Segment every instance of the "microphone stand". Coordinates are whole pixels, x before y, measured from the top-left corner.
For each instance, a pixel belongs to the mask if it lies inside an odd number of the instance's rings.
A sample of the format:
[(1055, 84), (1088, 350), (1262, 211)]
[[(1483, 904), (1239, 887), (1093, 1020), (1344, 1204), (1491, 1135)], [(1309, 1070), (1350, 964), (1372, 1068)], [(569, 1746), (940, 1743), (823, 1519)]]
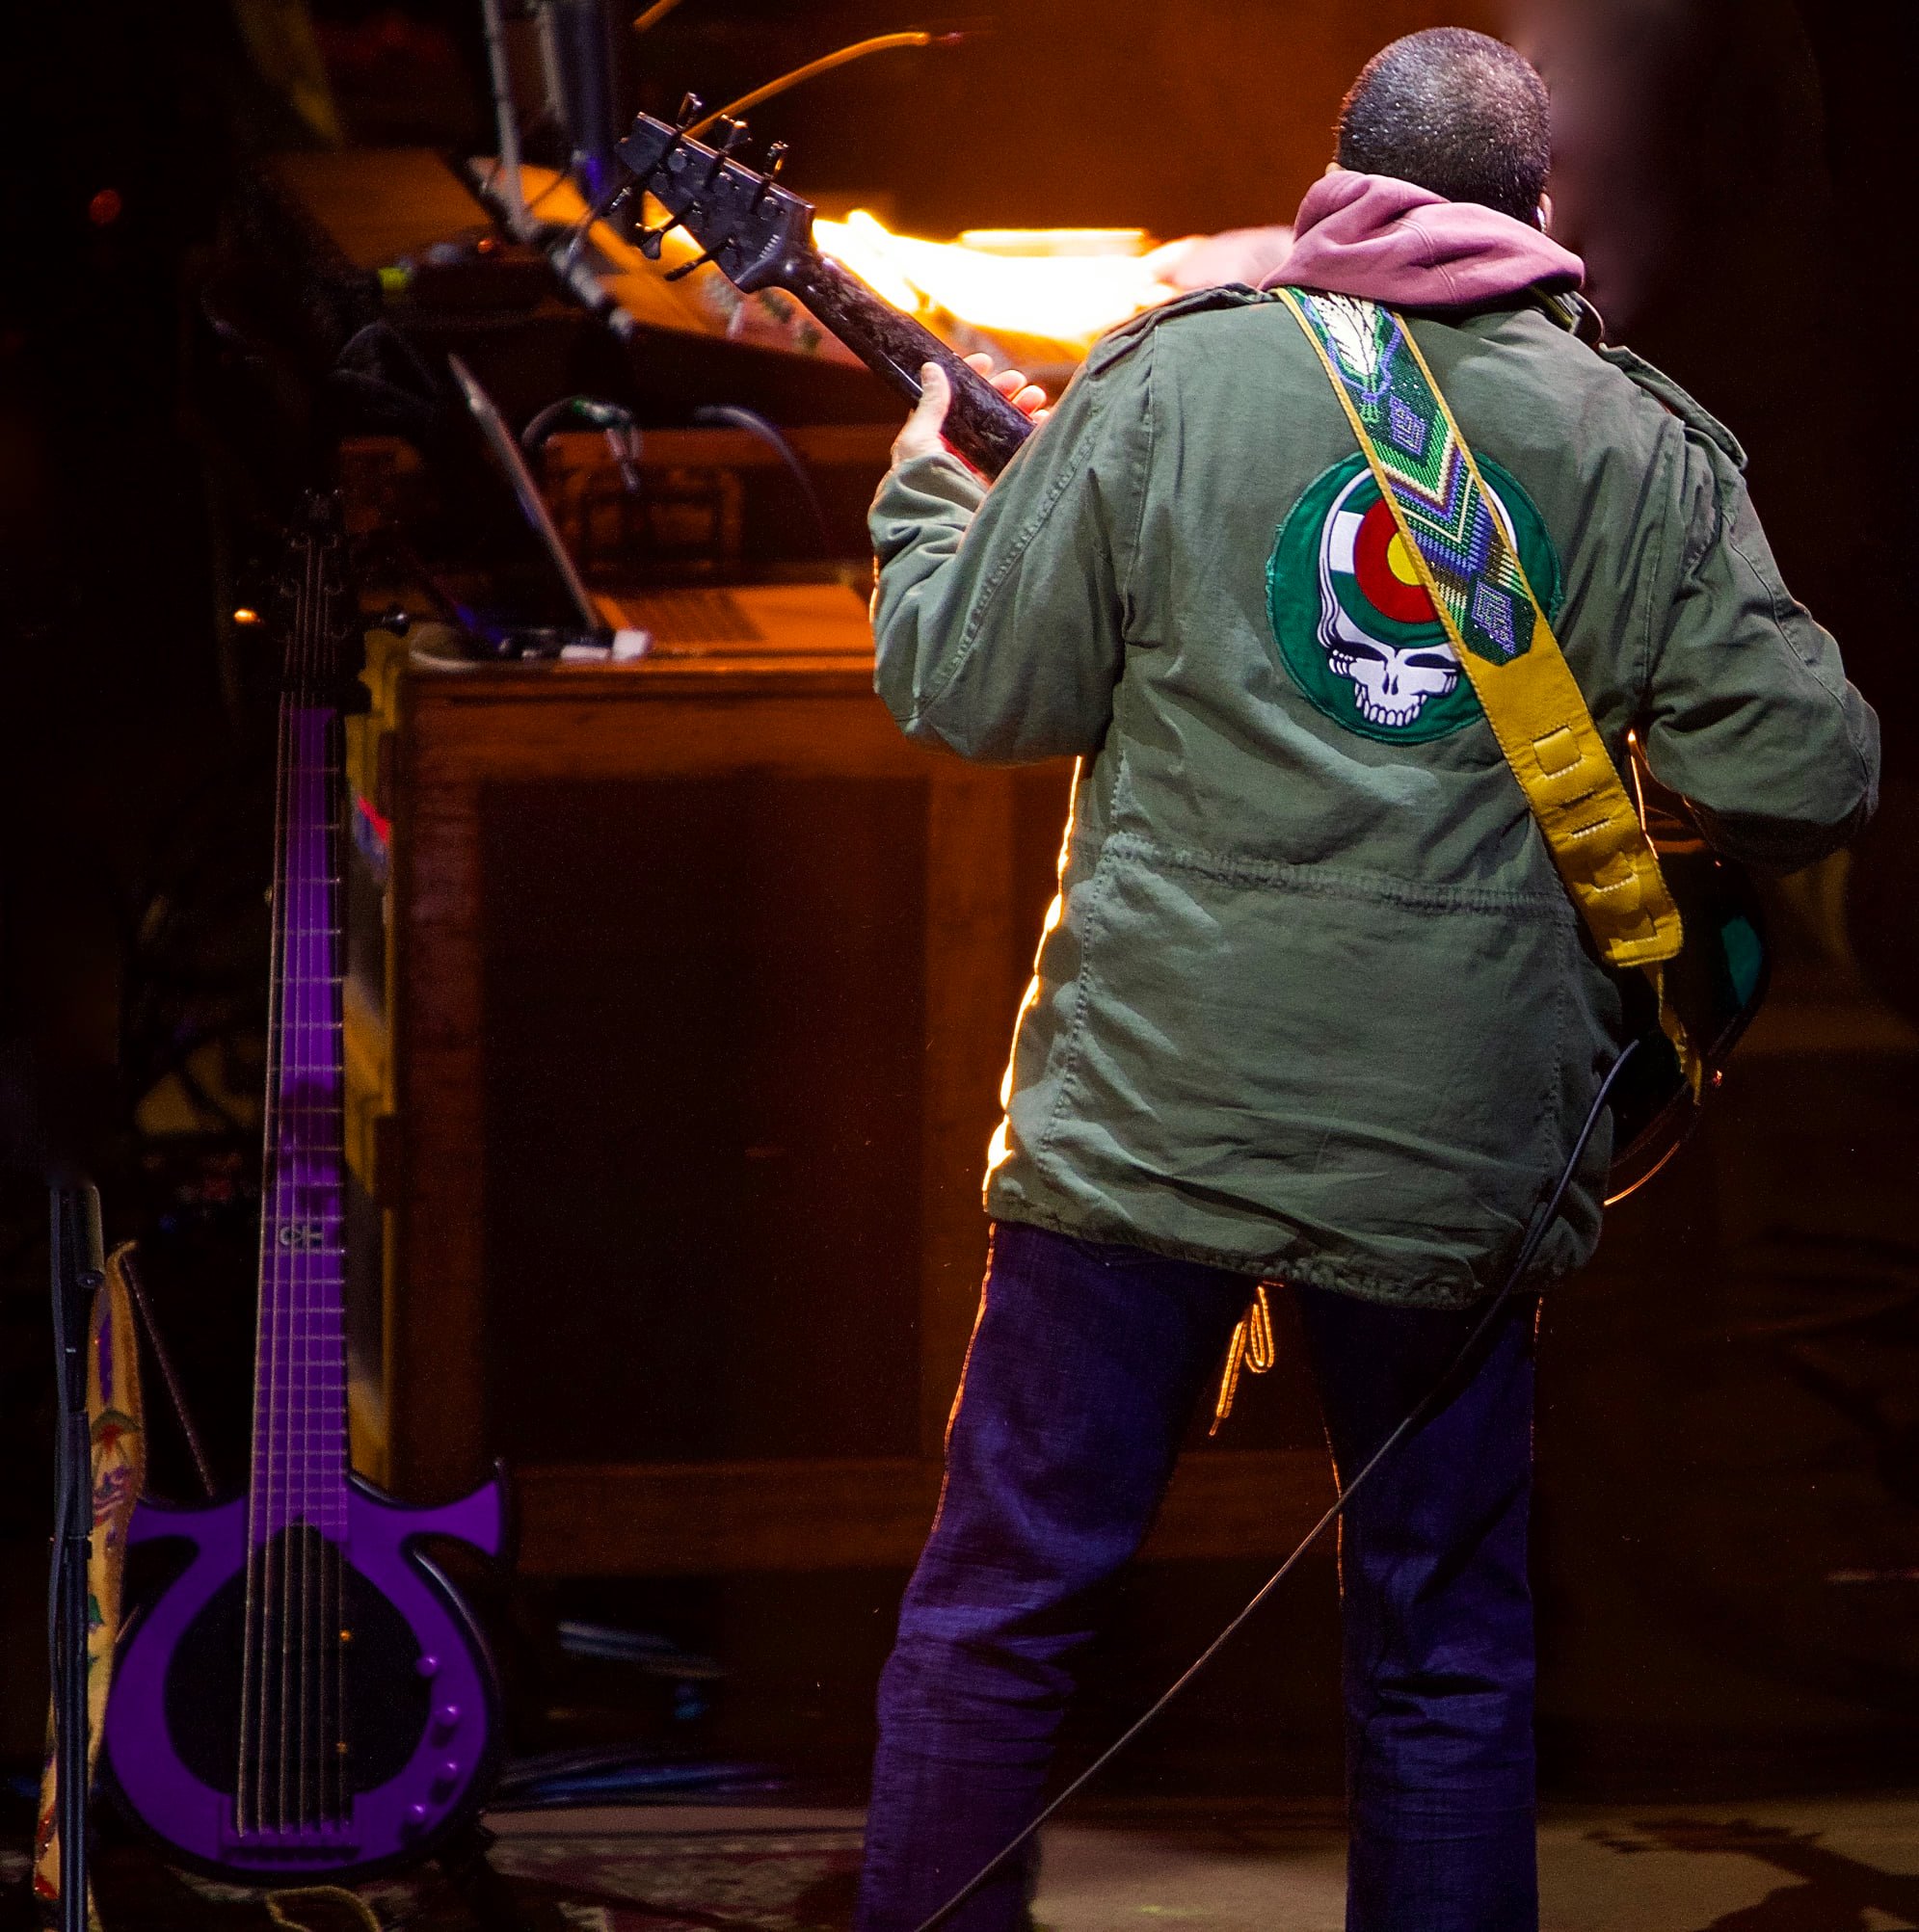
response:
[(87, 1932), (89, 1785), (88, 1604), (93, 1498), (91, 1434), (87, 1403), (88, 1345), (93, 1294), (106, 1278), (97, 1191), (85, 1179), (62, 1179), (50, 1186), (51, 1277), (59, 1421), (50, 1644), (58, 1793), (56, 1817), (60, 1847), (60, 1932)]

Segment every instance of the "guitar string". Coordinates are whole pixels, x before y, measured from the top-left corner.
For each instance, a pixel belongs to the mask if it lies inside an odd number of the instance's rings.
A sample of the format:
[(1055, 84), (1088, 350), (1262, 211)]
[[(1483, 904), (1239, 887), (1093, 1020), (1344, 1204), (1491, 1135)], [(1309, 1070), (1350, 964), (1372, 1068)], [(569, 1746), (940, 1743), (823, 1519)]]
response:
[(316, 548), (315, 599), (307, 633), (303, 689), (304, 721), (302, 768), (306, 790), (303, 897), (304, 973), (301, 993), (300, 1126), (302, 1197), (296, 1204), (290, 1264), (300, 1284), (301, 1383), (301, 1504), (298, 1536), (301, 1560), (298, 1824), (303, 1829), (323, 1823), (323, 1775), (327, 1739), (321, 1700), (324, 1681), (328, 1507), (336, 1421), (328, 1403), (326, 1337), (320, 1333), (324, 1288), (331, 1273), (334, 1207), (331, 1156), (320, 1144), (336, 1139), (329, 1124), (337, 1077), (331, 1027), (333, 967), (332, 781), (333, 757), (324, 682), (328, 635), (328, 549)]
[[(324, 1756), (327, 1743), (323, 1704), (327, 1557), (334, 1425), (331, 1402), (332, 1310), (335, 1297), (332, 1274), (336, 1204), (328, 1125), (335, 1093), (331, 1015), (333, 992), (333, 889), (331, 750), (325, 683), (328, 627), (316, 626), (313, 736), (316, 830), (313, 845), (317, 875), (311, 885), (317, 919), (314, 942), (316, 973), (308, 1003), (315, 1019), (309, 1073), (322, 1097), (309, 1125), (308, 1173), (315, 1180), (314, 1211), (303, 1238), (316, 1225), (319, 1238), (303, 1246), (307, 1277), (307, 1327), (310, 1361), (309, 1444), (310, 1521), (305, 1534), (311, 1569), (310, 1631), (305, 1661), (312, 1681), (302, 1702), (311, 1737), (304, 1759), (311, 1786), (309, 1800), (312, 1825), (324, 1825)], [(326, 564), (322, 565), (323, 613), (327, 607)]]
[(328, 586), (323, 546), (309, 540), (303, 558), (280, 711), (268, 1087), (260, 1276), (254, 1378), (258, 1469), (250, 1498), (236, 1827), (263, 1829), (270, 1808), (281, 1832), (346, 1819), (345, 1715), (348, 1635), (343, 1626), (346, 1455), (340, 1232), (342, 934), (337, 915), (342, 724), (323, 681), (331, 634), (325, 622)]
[[(286, 1284), (289, 1386), (284, 1423), (287, 1438), (286, 1500), (281, 1513), (287, 1598), (283, 1604), (282, 1650), (285, 1695), (280, 1715), (280, 1764), (283, 1790), (281, 1831), (290, 1823), (296, 1832), (304, 1822), (302, 1761), (305, 1671), (307, 1545), (304, 1525), (307, 1471), (305, 1430), (307, 1340), (300, 1231), (308, 1190), (304, 1126), (310, 937), (307, 926), (311, 839), (310, 717), (307, 672), (312, 617), (311, 607), (300, 639), (300, 673), (296, 684), (294, 772), (296, 794), (291, 913), (295, 955), (287, 1001), (293, 1061), (282, 1092), (281, 1127), (288, 1177), (288, 1211), (277, 1233), (280, 1266)], [(310, 538), (307, 569), (311, 577), (318, 546)]]
[(332, 753), (325, 687), (329, 594), (327, 551), (318, 557), (316, 611), (309, 634), (306, 744), (308, 821), (307, 892), (308, 972), (304, 989), (303, 1169), (307, 1189), (295, 1230), (294, 1263), (302, 1279), (302, 1552), (300, 1786), (301, 1827), (323, 1824), (324, 1711), (318, 1707), (324, 1680), (328, 1505), (333, 1447), (322, 1315), (335, 1298), (323, 1292), (330, 1284), (334, 1208), (329, 1120), (336, 1077), (332, 1070), (333, 860), (330, 821)]
[[(278, 1263), (284, 1318), (286, 1358), (286, 1398), (281, 1405), (281, 1431), (284, 1443), (277, 1537), (280, 1552), (280, 1700), (277, 1730), (278, 1829), (284, 1835), (288, 1827), (290, 1709), (294, 1683), (294, 1621), (287, 1599), (291, 1573), (300, 1555), (294, 1521), (295, 1446), (299, 1272), (297, 1260), (280, 1254)], [(300, 1019), (300, 992), (304, 965), (304, 867), (300, 861), (306, 831), (302, 701), (312, 614), (317, 545), (308, 536), (302, 562), (306, 593), (304, 620), (295, 639), (296, 666), (294, 682), (291, 861), (287, 916), (292, 939), (293, 962), (283, 1011), (291, 1036), (294, 1092), (303, 1059)], [(283, 1071), (280, 1120), (281, 1185), (278, 1191), (282, 1209), (276, 1231), (277, 1255), (280, 1232), (290, 1227), (299, 1204), (298, 1136)]]
[(307, 559), (308, 589), (307, 619), (299, 640), (295, 758), (297, 894), (290, 913), (296, 939), (295, 972), (287, 1002), (293, 1035), (293, 1077), (282, 1112), (282, 1129), (287, 1138), (289, 1212), (279, 1232), (286, 1242), (279, 1263), (289, 1284), (286, 1499), (281, 1529), (295, 1601), (283, 1604), (282, 1646), (285, 1695), (280, 1715), (281, 1828), (294, 1830), (303, 1832), (307, 1823), (311, 1554), (311, 1318), (306, 1235), (312, 1184), (306, 1117), (309, 1110), (313, 958), (310, 895), (313, 889), (315, 824), (312, 690), (315, 632), (322, 604), (322, 545), (309, 538)]
[[(324, 617), (315, 632), (316, 844), (320, 963), (316, 1072), (325, 1082), (316, 1125), (329, 1150), (324, 1156), (325, 1179), (317, 1217), (321, 1238), (309, 1255), (309, 1333), (318, 1330), (323, 1303), (328, 1326), (315, 1350), (320, 1434), (325, 1459), (318, 1470), (318, 1519), (312, 1529), (317, 1573), (315, 1608), (315, 1819), (323, 1827), (330, 1815), (330, 1772), (341, 1755), (335, 1747), (336, 1705), (330, 1718), (326, 1695), (328, 1653), (340, 1653), (337, 1569), (339, 1550), (333, 1533), (344, 1534), (344, 1525), (333, 1521), (343, 1487), (343, 1332), (339, 1332), (344, 1272), (340, 1260), (340, 1152), (331, 1151), (341, 1140), (341, 1044), (337, 1030), (342, 962), (338, 917), (341, 731), (333, 683), (338, 676), (333, 627)], [(338, 592), (323, 575), (322, 592)], [(323, 596), (322, 613), (330, 612), (330, 599)], [(312, 1159), (324, 1160), (316, 1143)]]
[[(321, 1585), (321, 1563), (316, 1546), (321, 1531), (315, 1430), (319, 1262), (308, 1233), (318, 1220), (325, 1241), (324, 1190), (316, 1169), (321, 1155), (310, 1132), (318, 1122), (310, 1117), (302, 1124), (304, 1198), (296, 1223), (294, 1268), (302, 1280), (300, 1329), (302, 1336), (300, 1427), (302, 1508), (300, 1519), (300, 1829), (319, 1822), (310, 1787), (320, 1726), (312, 1702), (318, 1675), (312, 1649), (319, 1640), (319, 1605), (314, 1598)], [(319, 660), (327, 601), (325, 552), (319, 552), (316, 619), (309, 630), (306, 735), (307, 801), (307, 873), (301, 899), (310, 918), (327, 871), (325, 807), (327, 749), (318, 706)], [(326, 936), (316, 929), (307, 936), (307, 981), (302, 990), (307, 1046), (302, 1057), (302, 1094), (310, 1094), (319, 1073), (315, 1039), (315, 1003), (323, 992)], [(308, 1100), (303, 1113), (316, 1113)]]
[[(303, 1392), (301, 1819), (318, 1826), (345, 1816), (342, 1715), (344, 1707), (343, 1549), (345, 1496), (343, 1333), (336, 1333), (344, 1277), (339, 1262), (339, 1174), (342, 1134), (339, 1051), (341, 937), (338, 919), (341, 725), (327, 680), (333, 675), (326, 558), (322, 555), (303, 681), (308, 877), (302, 906), (316, 917), (305, 926), (307, 968), (303, 986), (300, 1125), (309, 1199), (300, 1202), (290, 1263), (302, 1284)], [(330, 1706), (327, 1689), (330, 1652), (338, 1689)]]
[[(315, 604), (303, 644), (301, 740), (298, 759), (302, 788), (300, 912), (303, 958), (300, 983), (295, 992), (299, 1048), (295, 1089), (300, 1117), (293, 1129), (299, 1160), (288, 1263), (294, 1282), (295, 1333), (299, 1339), (298, 1394), (293, 1419), (298, 1431), (299, 1452), (295, 1479), (300, 1494), (291, 1535), (299, 1565), (297, 1665), (298, 1697), (293, 1734), (295, 1830), (304, 1830), (307, 1821), (308, 1716), (311, 1567), (311, 1478), (310, 1389), (313, 1341), (307, 1233), (314, 1202), (313, 1152), (307, 1143), (312, 1045), (313, 940), (310, 924), (316, 826), (313, 736), (313, 642), (321, 587), (315, 582)], [(319, 543), (313, 545), (315, 578), (322, 570)]]
[(256, 1824), (266, 1830), (270, 1792), (278, 1814), (283, 1809), (276, 1769), (280, 1725), (283, 1723), (283, 1694), (277, 1701), (274, 1640), (284, 1629), (280, 1601), (283, 1588), (284, 1548), (276, 1532), (280, 1487), (284, 1478), (278, 1440), (284, 1403), (282, 1356), (287, 1319), (275, 1242), (286, 1180), (281, 1100), (287, 1052), (286, 986), (298, 939), (292, 921), (292, 872), (289, 850), (297, 812), (295, 775), (297, 702), (291, 684), (297, 674), (299, 641), (304, 630), (307, 586), (303, 573), (295, 613), (295, 631), (288, 644), (287, 687), (280, 698), (286, 714), (286, 763), (282, 777), (285, 829), (279, 850), (280, 900), (274, 912), (281, 933), (280, 982), (274, 987), (275, 1019), (279, 1036), (275, 1082), (270, 1094), (269, 1152), (271, 1163), (271, 1222), (263, 1224), (268, 1280), (262, 1283), (271, 1304), (265, 1493), (260, 1535), (263, 1586), (259, 1792)]
[[(246, 1530), (241, 1696), (234, 1824), (236, 1835), (247, 1831), (247, 1794), (249, 1780), (249, 1750), (253, 1704), (257, 1695), (254, 1661), (254, 1621), (258, 1606), (256, 1550), (259, 1434), (266, 1342), (264, 1333), (268, 1305), (263, 1289), (266, 1260), (265, 1180), (271, 1154), (263, 1140), (271, 1117), (269, 1108), (263, 1123), (261, 1251), (258, 1274), (262, 1285), (256, 1309), (253, 1435)], [(285, 727), (282, 703), (277, 762), (274, 876), (278, 890), (280, 804), (278, 773), (283, 751)], [(271, 943), (270, 1002), (277, 997), (280, 941), (277, 906)], [(275, 1036), (270, 1006), (266, 1091), (270, 1098), (274, 1087)]]
[[(328, 1753), (325, 1762), (332, 1779), (332, 1815), (343, 1824), (347, 1814), (346, 1784), (345, 1688), (347, 1639), (344, 1625), (344, 1551), (350, 1451), (347, 1436), (344, 1310), (344, 1223), (336, 1228), (339, 1247), (330, 1250), (330, 1264), (337, 1257), (339, 1288), (331, 1305), (339, 1333), (330, 1338), (328, 1363), (339, 1380), (330, 1394), (330, 1480), (336, 1504), (335, 1540), (323, 1544), (323, 1582), (331, 1575), (331, 1600), (321, 1604), (332, 1643), (335, 1688), (332, 1707), (332, 1730), (322, 1738)], [(341, 1145), (334, 1161), (344, 1161), (344, 935), (338, 919), (344, 889), (340, 882), (346, 857), (340, 816), (347, 804), (343, 774), (329, 784), (326, 859), (330, 897), (330, 1068), (334, 1083), (326, 1128), (330, 1139)], [(330, 769), (344, 767), (344, 726), (335, 703), (329, 725), (326, 762)], [(343, 1169), (335, 1165), (335, 1212), (344, 1216)]]
[[(287, 1282), (288, 1398), (283, 1415), (287, 1448), (280, 1533), (284, 1551), (281, 1635), (282, 1681), (279, 1758), (282, 1833), (301, 1824), (299, 1747), (303, 1714), (299, 1700), (306, 1582), (306, 1545), (301, 1525), (305, 1500), (304, 1411), (306, 1389), (306, 1346), (301, 1251), (297, 1239), (281, 1250), (280, 1265)], [(307, 619), (300, 637), (300, 675), (296, 689), (295, 754), (296, 817), (292, 917), (295, 940), (294, 975), (288, 997), (293, 1064), (282, 1109), (288, 1212), (280, 1225), (280, 1235), (297, 1234), (307, 1187), (301, 1116), (306, 1070), (305, 1010), (311, 940), (307, 926), (311, 814), (307, 685), (319, 545), (309, 541), (306, 564), (309, 584)]]
[[(273, 1422), (278, 1343), (277, 1296), (273, 1291), (274, 1215), (279, 1184), (275, 1133), (275, 1111), (284, 1049), (281, 1005), (286, 958), (285, 840), (287, 832), (292, 720), (288, 676), (294, 650), (287, 650), (279, 705), (276, 775), (268, 1061), (262, 1141), (262, 1185), (254, 1373), (253, 1471), (248, 1506), (239, 1776), (236, 1790), (235, 1829), (243, 1837), (249, 1831), (248, 1799), (252, 1797), (252, 1829), (264, 1823), (269, 1696), (267, 1628), (271, 1612), (272, 1562), (266, 1540), (270, 1533), (273, 1476)], [(304, 585), (295, 592), (293, 621), (297, 639)]]
[(336, 1056), (331, 1024), (333, 991), (333, 753), (327, 683), (330, 587), (328, 553), (319, 562), (319, 604), (312, 634), (308, 701), (310, 816), (308, 910), (312, 922), (307, 1005), (305, 1162), (310, 1197), (301, 1220), (296, 1252), (305, 1282), (306, 1389), (304, 1481), (308, 1491), (301, 1542), (307, 1569), (303, 1603), (302, 1821), (323, 1827), (326, 1734), (324, 1703), (328, 1549), (336, 1423), (331, 1405), (331, 1318), (340, 1284), (332, 1280), (336, 1205), (331, 1120), (337, 1095)]
[[(325, 1739), (323, 1712), (314, 1706), (324, 1681), (323, 1622), (325, 1612), (327, 1501), (333, 1448), (322, 1316), (333, 1240), (333, 1193), (323, 1151), (331, 1102), (332, 895), (330, 746), (323, 681), (327, 628), (323, 620), (313, 630), (313, 676), (307, 693), (311, 827), (308, 912), (314, 913), (307, 992), (306, 1137), (308, 1190), (295, 1253), (306, 1283), (303, 1298), (307, 1359), (304, 1374), (307, 1506), (302, 1541), (307, 1571), (303, 1598), (302, 1813), (321, 1824), (321, 1777)], [(325, 611), (325, 562), (321, 584)]]

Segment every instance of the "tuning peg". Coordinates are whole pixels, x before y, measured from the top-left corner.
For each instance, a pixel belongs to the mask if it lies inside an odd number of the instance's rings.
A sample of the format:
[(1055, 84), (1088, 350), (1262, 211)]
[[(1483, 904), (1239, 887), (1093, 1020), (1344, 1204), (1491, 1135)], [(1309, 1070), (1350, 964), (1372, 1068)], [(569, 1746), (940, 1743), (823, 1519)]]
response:
[(634, 237), (635, 243), (641, 252), (647, 259), (656, 261), (661, 257), (663, 237), (680, 225), (680, 217), (676, 215), (657, 227), (641, 229)]
[(705, 105), (700, 96), (689, 91), (683, 96), (675, 119), (676, 129), (684, 130), (700, 118)]
[(704, 251), (695, 258), (667, 273), (663, 279), (669, 281), (676, 281), (688, 276), (696, 270), (712, 262), (718, 253), (728, 246), (733, 238), (730, 234), (726, 240)]
[(607, 191), (594, 202), (590, 203), (571, 230), (563, 256), (563, 270), (570, 269), (593, 226), (602, 220), (610, 222), (620, 208), (641, 183), (639, 177), (630, 177)]
[(724, 122), (725, 132), (723, 137), (715, 146), (714, 157), (706, 176), (706, 185), (709, 187), (716, 181), (723, 168), (748, 133), (745, 120), (730, 119)]
[(762, 168), (762, 184), (755, 203), (756, 209), (761, 204), (776, 183), (789, 152), (788, 144), (776, 140), (767, 147)]

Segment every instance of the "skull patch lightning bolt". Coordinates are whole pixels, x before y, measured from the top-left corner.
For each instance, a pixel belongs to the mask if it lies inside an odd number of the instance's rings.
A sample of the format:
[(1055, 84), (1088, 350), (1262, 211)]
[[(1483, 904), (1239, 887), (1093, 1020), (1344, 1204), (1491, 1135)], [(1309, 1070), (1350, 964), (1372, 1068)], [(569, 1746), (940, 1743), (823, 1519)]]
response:
[[(1304, 492), (1278, 534), (1267, 567), (1267, 610), (1280, 657), (1294, 684), (1319, 711), (1354, 732), (1384, 742), (1423, 742), (1455, 731), (1483, 714), (1364, 458), (1355, 455), (1322, 473)], [(1560, 602), (1560, 564), (1535, 508), (1516, 481), (1497, 463), (1480, 459), (1492, 502), (1551, 618)]]

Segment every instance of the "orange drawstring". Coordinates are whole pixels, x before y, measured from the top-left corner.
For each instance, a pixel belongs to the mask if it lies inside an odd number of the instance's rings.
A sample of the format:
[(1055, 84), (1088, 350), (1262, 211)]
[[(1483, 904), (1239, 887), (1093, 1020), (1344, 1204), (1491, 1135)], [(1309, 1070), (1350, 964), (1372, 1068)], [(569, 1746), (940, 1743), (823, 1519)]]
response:
[(1231, 1337), (1209, 1436), (1216, 1435), (1232, 1410), (1242, 1369), (1253, 1374), (1264, 1374), (1273, 1367), (1276, 1357), (1266, 1282), (1257, 1284), (1254, 1297)]

